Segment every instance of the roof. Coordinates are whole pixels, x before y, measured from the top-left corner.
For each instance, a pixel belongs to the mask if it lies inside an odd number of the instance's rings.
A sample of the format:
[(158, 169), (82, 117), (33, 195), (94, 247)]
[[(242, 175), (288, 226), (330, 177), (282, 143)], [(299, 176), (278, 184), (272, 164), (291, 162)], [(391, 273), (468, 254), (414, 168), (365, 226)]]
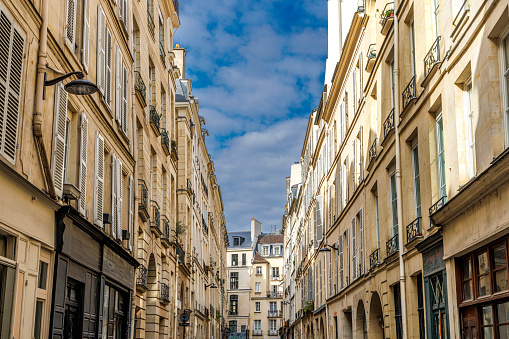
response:
[(282, 234), (267, 234), (265, 235), (260, 235), (258, 239), (258, 243), (261, 244), (283, 244), (284, 242), (284, 235)]
[(176, 79), (175, 81), (176, 89), (175, 98), (176, 102), (183, 102), (188, 100), (187, 95), (187, 84), (186, 82), (181, 80), (182, 79)]
[[(228, 240), (229, 244), (228, 249), (235, 248), (251, 248), (251, 234), (250, 230), (245, 232), (228, 232), (227, 237), (228, 235)], [(240, 237), (240, 245), (234, 247), (234, 243), (233, 238), (237, 238), (235, 237)]]
[(270, 263), (265, 259), (264, 259), (258, 251), (255, 251), (254, 259), (253, 260), (253, 264), (268, 263)]

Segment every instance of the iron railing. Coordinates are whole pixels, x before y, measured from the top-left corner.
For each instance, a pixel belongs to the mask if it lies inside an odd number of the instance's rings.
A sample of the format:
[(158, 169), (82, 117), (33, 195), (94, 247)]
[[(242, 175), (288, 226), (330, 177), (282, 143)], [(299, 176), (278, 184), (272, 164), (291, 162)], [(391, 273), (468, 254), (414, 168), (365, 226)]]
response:
[(253, 330), (253, 336), (261, 336), (262, 334), (262, 330)]
[(148, 5), (147, 12), (148, 27), (151, 34), (154, 39), (155, 33), (155, 26), (154, 21), (150, 12), (150, 5)]
[(283, 296), (282, 292), (280, 291), (274, 291), (270, 292), (269, 296), (272, 298), (282, 298)]
[(402, 102), (403, 106), (402, 111), (404, 111), (408, 105), (412, 102), (412, 100), (416, 99), (416, 76), (413, 76), (409, 83), (404, 90), (402, 94)]
[(268, 310), (268, 317), (282, 317), (282, 310)]
[(421, 223), (421, 217), (418, 217), (413, 221), (406, 227), (407, 239), (407, 243), (409, 243), (418, 237), (422, 236)]
[(177, 142), (174, 140), (172, 140), (171, 143), (171, 154), (175, 156), (176, 159), (177, 157)]
[(453, 22), (453, 26), (457, 26), (463, 17), (466, 12), (470, 10), (470, 5), (469, 0), (465, 0), (461, 6)]
[(180, 245), (181, 244), (176, 243), (176, 254), (179, 264), (184, 265), (185, 265), (185, 252)]
[(393, 108), (384, 122), (383, 125), (384, 139), (387, 137), (390, 132), (394, 130), (394, 110)]
[(392, 2), (388, 3), (387, 3), (381, 13), (380, 22), (380, 23), (383, 29), (389, 18), (394, 17), (394, 3)]
[(435, 41), (433, 45), (426, 55), (424, 59), (424, 78), (428, 78), (427, 77), (430, 73), (435, 65), (441, 62), (440, 49), (440, 42), (441, 38), (439, 35)]
[(166, 283), (162, 283), (161, 281), (160, 286), (160, 299), (164, 301), (169, 302), (169, 287)]
[(150, 124), (153, 124), (156, 129), (159, 130), (160, 130), (160, 123), (161, 115), (159, 115), (154, 105), (150, 105), (150, 113), (149, 120)]
[(369, 259), (370, 261), (370, 269), (372, 269), (377, 265), (380, 263), (380, 249), (378, 248), (372, 253), (371, 254)]
[(444, 206), (447, 200), (447, 196), (444, 196), (441, 198), (434, 204), (429, 208), (429, 214), (430, 216), (434, 214), (436, 212), (442, 207)]
[(148, 213), (149, 206), (148, 201), (148, 189), (146, 184), (144, 180), (140, 179), (138, 179), (139, 191), (139, 207), (138, 207), (140, 211), (142, 210), (147, 213)]
[(146, 87), (139, 71), (134, 71), (135, 77), (135, 91), (140, 92), (138, 93), (142, 96), (143, 100), (146, 100)]
[(367, 57), (369, 63), (370, 58), (371, 59), (376, 58), (377, 54), (376, 48), (376, 44), (374, 43), (375, 44), (370, 44), (368, 48)]
[(392, 255), (397, 252), (398, 252), (399, 248), (399, 238), (397, 233), (395, 236), (388, 240), (386, 244), (387, 256), (388, 257)]
[(144, 265), (140, 265), (137, 269), (137, 273), (136, 284), (146, 289), (147, 287), (147, 274), (148, 270), (147, 269)]
[(161, 224), (160, 210), (159, 206), (157, 202), (153, 200), (151, 200), (152, 213), (150, 222), (150, 226), (151, 228), (155, 228), (160, 234), (161, 231), (160, 223)]
[(276, 330), (269, 330), (269, 335), (274, 336), (274, 335), (278, 335), (278, 331)]
[(228, 315), (238, 315), (238, 311), (236, 310), (228, 310)]
[(206, 234), (208, 234), (208, 227), (204, 217), (202, 215), (202, 226)]
[(162, 217), (162, 223), (161, 227), (162, 227), (161, 239), (169, 242), (170, 240), (170, 222), (168, 218), (164, 215)]
[(377, 139), (376, 137), (372, 145), (369, 150), (369, 163), (376, 159), (377, 155), (377, 149), (376, 147), (377, 143)]
[(169, 135), (168, 131), (164, 128), (161, 128), (161, 144), (165, 153), (166, 154), (168, 155), (170, 151), (170, 144)]
[(165, 62), (165, 58), (166, 56), (164, 48), (164, 45), (162, 41), (160, 41), (159, 46), (161, 61), (162, 59), (163, 65)]

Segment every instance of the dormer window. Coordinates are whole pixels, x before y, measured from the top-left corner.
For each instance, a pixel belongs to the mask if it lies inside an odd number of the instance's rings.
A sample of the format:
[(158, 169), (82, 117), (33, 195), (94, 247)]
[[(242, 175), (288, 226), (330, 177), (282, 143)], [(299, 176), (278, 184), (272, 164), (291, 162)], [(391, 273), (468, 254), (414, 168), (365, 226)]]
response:
[(276, 246), (273, 248), (273, 252), (274, 256), (279, 256), (280, 254), (280, 246)]
[(233, 245), (236, 246), (240, 246), (240, 237), (234, 237), (233, 240)]
[(263, 250), (262, 252), (263, 256), (269, 256), (269, 246), (263, 246)]

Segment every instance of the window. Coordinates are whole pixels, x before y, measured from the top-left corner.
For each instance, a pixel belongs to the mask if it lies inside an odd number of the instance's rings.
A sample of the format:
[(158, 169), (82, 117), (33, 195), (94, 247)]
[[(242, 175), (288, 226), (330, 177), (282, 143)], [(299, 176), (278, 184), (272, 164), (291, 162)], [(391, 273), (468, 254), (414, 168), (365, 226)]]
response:
[(502, 55), (503, 53), (502, 64), (503, 80), (502, 82), (504, 107), (505, 137), (505, 143), (506, 149), (509, 145), (509, 34), (503, 40), (501, 45)]
[(443, 120), (441, 112), (436, 119), (437, 144), (437, 160), (438, 164), (439, 186), (439, 197), (441, 198), (446, 197), (446, 188), (445, 165), (444, 143), (443, 126)]
[(231, 272), (230, 275), (230, 289), (238, 289), (239, 275), (238, 277), (239, 273), (237, 272)]
[(261, 320), (254, 320), (254, 330), (257, 331), (261, 331)]
[(472, 80), (469, 78), (464, 85), (464, 97), (465, 119), (465, 132), (467, 151), (467, 163), (469, 178), (472, 178), (476, 173), (476, 165), (475, 142), (475, 133), (474, 114), (472, 100)]
[(237, 332), (237, 321), (233, 320), (234, 321), (229, 321), (229, 329), (231, 333), (233, 333)]
[(48, 263), (44, 261), (40, 260), (39, 263), (39, 267), (38, 284), (38, 288), (44, 290), (46, 290), (47, 281)]
[(246, 325), (241, 325), (241, 332), (245, 332), (246, 330)]
[[(81, 312), (83, 304), (81, 299), (82, 291), (81, 286), (73, 281), (69, 280), (67, 283), (67, 287), (65, 297), (64, 329), (67, 336), (66, 337), (70, 339), (76, 339), (81, 338), (81, 329), (78, 321), (74, 321), (81, 318)], [(105, 290), (104, 296), (105, 300), (105, 310), (107, 311), (102, 314), (108, 314), (108, 290)], [(103, 334), (102, 338), (106, 338), (107, 333), (106, 330), (108, 323), (107, 321), (103, 321)]]
[[(376, 231), (377, 247), (378, 251), (380, 248), (380, 237), (379, 218), (378, 197), (378, 192), (376, 192), (375, 195), (375, 206), (376, 224)], [(378, 253), (378, 257), (381, 257), (380, 256), (380, 253)], [(379, 260), (381, 258), (379, 258), (378, 259)]]
[[(127, 70), (124, 64), (121, 51), (119, 46), (117, 46), (116, 63), (116, 76), (115, 80), (116, 84), (115, 91), (115, 118), (119, 127), (122, 132), (126, 135), (127, 129), (127, 113), (128, 105), (127, 107), (128, 95), (128, 77)], [(126, 0), (119, 0), (124, 1)]]
[(235, 246), (239, 246), (240, 244), (240, 238), (238, 237), (234, 237), (233, 240), (233, 245)]
[(448, 338), (448, 330), (446, 306), (446, 292), (444, 284), (445, 278), (444, 280), (445, 272), (440, 272), (428, 277), (429, 281), (428, 290), (431, 297), (430, 313), (431, 317), (431, 337), (444, 339)]
[(272, 270), (272, 278), (274, 279), (278, 279), (279, 277), (279, 267), (273, 267)]
[(269, 254), (269, 246), (263, 246), (262, 252), (263, 254), (263, 256), (268, 256)]
[(256, 275), (262, 275), (262, 267), (260, 266), (256, 266)]
[(390, 75), (391, 93), (391, 105), (392, 109), (394, 109), (395, 101), (396, 98), (395, 93), (395, 86), (394, 67), (394, 62), (391, 62), (390, 67)]
[(15, 267), (10, 264), (5, 263), (0, 263), (0, 281), (2, 285), (2, 289), (0, 291), (0, 328), (1, 338), (5, 338), (9, 337), (10, 329), (11, 318), (12, 316), (11, 311), (13, 307), (13, 293), (15, 280), (16, 271)]
[(34, 331), (34, 337), (35, 339), (39, 339), (41, 338), (42, 326), (42, 318), (44, 302), (43, 300), (37, 299), (36, 304), (35, 314)]
[(247, 262), (246, 257), (246, 253), (243, 253), (242, 256), (242, 266), (246, 266), (246, 260)]
[(397, 201), (396, 186), (396, 182), (395, 173), (390, 174), (390, 183), (391, 205), (392, 227), (392, 235), (393, 237), (398, 234), (398, 220)]
[(255, 301), (255, 312), (260, 312), (261, 310), (261, 303), (257, 301), (256, 303)]
[(420, 185), (420, 180), (419, 161), (419, 157), (418, 146), (419, 145), (415, 144), (412, 149), (413, 172), (414, 190), (414, 198), (415, 214), (416, 218), (421, 217), (421, 208)]
[(398, 282), (397, 284), (395, 284), (393, 288), (394, 298), (395, 311), (396, 331), (396, 335), (397, 339), (402, 339), (403, 337), (402, 315), (401, 310), (401, 303), (400, 286)]
[(277, 302), (270, 302), (269, 307), (270, 311), (273, 312), (277, 311)]
[(235, 315), (238, 313), (238, 295), (230, 295), (230, 314)]
[(238, 254), (232, 254), (231, 257), (232, 262), (232, 266), (238, 266)]
[(273, 252), (274, 256), (280, 256), (280, 246), (274, 246), (273, 248)]
[(414, 23), (413, 21), (410, 25), (410, 38), (411, 58), (412, 74), (413, 78), (416, 74), (415, 57), (415, 38)]
[(123, 206), (123, 194), (124, 178), (122, 170), (122, 163), (120, 159), (114, 156), (116, 155), (112, 153), (111, 175), (112, 209), (111, 213), (112, 217), (111, 232), (112, 236), (120, 241), (122, 238), (123, 220), (122, 216), (123, 216), (122, 210)]
[(419, 339), (426, 339), (425, 325), (424, 306), (423, 280), (422, 275), (423, 274), (418, 274), (416, 280), (417, 278), (417, 289), (418, 307), (417, 307), (419, 322)]
[(106, 23), (106, 17), (104, 12), (100, 5), (98, 7), (98, 15), (97, 24), (98, 22), (97, 35), (98, 39), (97, 44), (97, 84), (105, 102), (109, 107), (111, 103), (111, 58), (112, 40), (110, 31)]
[(261, 284), (260, 282), (256, 282), (255, 285), (255, 293), (261, 293)]
[(87, 72), (88, 70), (89, 47), (90, 29), (90, 1), (84, 0), (67, 0), (66, 9), (65, 39), (69, 47), (81, 61)]
[(270, 331), (273, 332), (277, 330), (277, 321), (273, 319), (270, 319), (269, 322)]

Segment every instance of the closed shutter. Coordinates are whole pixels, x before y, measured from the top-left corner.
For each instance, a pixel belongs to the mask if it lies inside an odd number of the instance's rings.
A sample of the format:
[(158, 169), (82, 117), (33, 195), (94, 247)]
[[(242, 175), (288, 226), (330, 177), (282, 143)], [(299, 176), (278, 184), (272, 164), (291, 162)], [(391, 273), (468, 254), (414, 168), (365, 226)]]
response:
[(98, 6), (98, 17), (97, 38), (98, 36), (97, 45), (97, 84), (102, 94), (104, 95), (106, 86), (106, 76), (105, 72), (106, 56), (106, 39), (105, 35), (106, 31), (106, 18), (103, 10), (99, 4)]
[(123, 63), (122, 64), (122, 99), (121, 108), (122, 130), (127, 133), (127, 112), (128, 108), (127, 104), (128, 98), (128, 76), (127, 69)]
[(133, 176), (131, 175), (129, 179), (129, 219), (128, 223), (129, 223), (128, 227), (129, 235), (129, 249), (132, 250), (133, 248), (133, 230), (134, 224), (133, 226), (134, 219), (133, 214), (134, 216), (134, 192), (135, 188), (134, 185)]
[(115, 118), (121, 127), (121, 120), (122, 122), (121, 115), (122, 91), (122, 54), (118, 45), (116, 51), (116, 68), (115, 73), (116, 71), (115, 77), (116, 81), (115, 82)]
[(356, 140), (353, 140), (352, 142), (353, 160), (353, 173), (352, 177), (353, 183), (353, 191), (354, 193), (357, 187), (357, 177), (356, 179), (357, 163), (356, 161), (357, 157)]
[(56, 194), (61, 197), (62, 194), (64, 178), (66, 129), (67, 113), (67, 102), (68, 94), (64, 89), (63, 85), (60, 83), (55, 86), (54, 120), (53, 149), (52, 148), (53, 155), (52, 160), (53, 178)]
[(90, 0), (83, 0), (83, 12), (84, 10), (83, 17), (84, 17), (83, 22), (83, 46), (82, 61), (85, 71), (88, 72), (89, 60), (89, 51), (90, 29)]
[(97, 131), (96, 134), (95, 157), (95, 167), (94, 190), (94, 223), (99, 226), (103, 228), (103, 208), (104, 186), (104, 139)]
[(308, 300), (313, 300), (313, 290), (314, 292), (313, 283), (313, 266), (310, 266), (310, 268), (308, 271), (308, 282), (307, 286), (308, 294)]
[(342, 166), (338, 166), (339, 168), (340, 186), (340, 212), (344, 211), (343, 210), (343, 179)]
[(79, 188), (80, 192), (79, 207), (79, 212), (83, 215), (85, 215), (86, 203), (86, 196), (87, 174), (87, 163), (88, 141), (88, 120), (84, 112), (81, 115), (80, 141), (80, 157), (79, 180)]
[(117, 217), (117, 201), (118, 203), (117, 194), (118, 190), (117, 189), (117, 159), (115, 155), (116, 154), (112, 154), (111, 165), (110, 164), (111, 174), (111, 197), (112, 201), (111, 206), (111, 213), (112, 219), (111, 230), (111, 234), (113, 238), (117, 238), (117, 227), (118, 229), (117, 222), (118, 224)]
[(111, 101), (112, 73), (112, 56), (111, 58), (112, 50), (112, 42), (111, 33), (106, 25), (106, 31), (105, 35), (106, 39), (106, 63), (105, 67), (106, 67), (105, 73), (106, 77), (105, 82), (105, 95), (104, 97), (107, 104), (111, 107)]
[(122, 164), (121, 160), (117, 157), (117, 174), (116, 178), (117, 182), (117, 237), (118, 239), (122, 239), (123, 219), (122, 215), (123, 209), (123, 183)]
[(363, 65), (362, 54), (359, 54), (359, 102), (362, 100), (363, 96)]
[(339, 270), (340, 288), (343, 289), (344, 287), (344, 252), (343, 247), (344, 249), (343, 242), (343, 235), (340, 235), (338, 245), (339, 243)]
[(119, 16), (121, 20), (124, 24), (126, 31), (128, 31), (128, 27), (127, 20), (128, 17), (127, 12), (127, 0), (120, 0), (119, 3)]
[(317, 238), (317, 243), (320, 243), (323, 237), (323, 202), (322, 195), (318, 195), (316, 200), (317, 212), (316, 220)]
[(350, 263), (349, 252), (350, 248), (349, 239), (349, 229), (346, 229), (344, 235), (344, 249), (343, 247), (344, 257), (346, 257), (343, 262), (344, 270), (347, 273), (344, 273), (345, 277), (345, 288), (350, 282)]
[(359, 213), (359, 222), (360, 232), (359, 239), (360, 249), (359, 253), (360, 273), (362, 276), (364, 273), (364, 237), (363, 218), (363, 212), (362, 209)]
[(346, 138), (346, 132), (348, 131), (349, 123), (349, 112), (348, 97), (348, 93), (345, 94), (344, 103), (344, 135)]
[(363, 179), (363, 128), (361, 125), (359, 133), (359, 184)]
[(354, 281), (357, 277), (358, 270), (357, 269), (357, 246), (356, 217), (355, 217), (353, 218), (352, 219), (352, 260), (353, 270), (352, 274), (353, 274)]
[(352, 89), (353, 95), (353, 116), (355, 117), (357, 106), (357, 86), (356, 84), (357, 70), (354, 70), (352, 79), (353, 83)]
[(0, 124), (1, 154), (14, 165), (16, 152), (19, 111), (19, 106), (21, 93), (22, 71), (23, 66), (24, 44), (25, 38), (12, 23), (11, 19), (2, 11), (0, 14)]
[(66, 23), (66, 39), (70, 45), (72, 50), (74, 51), (75, 50), (75, 46), (76, 16), (76, 0), (67, 0)]

